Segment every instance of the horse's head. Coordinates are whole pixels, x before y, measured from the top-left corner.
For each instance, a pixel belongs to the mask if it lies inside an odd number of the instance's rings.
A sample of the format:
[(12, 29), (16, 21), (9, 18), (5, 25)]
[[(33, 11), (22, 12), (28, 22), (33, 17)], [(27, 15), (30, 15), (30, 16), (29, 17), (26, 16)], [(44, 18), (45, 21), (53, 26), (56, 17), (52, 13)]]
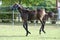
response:
[(54, 13), (52, 12), (48, 12), (48, 17), (53, 18), (54, 18)]
[(12, 7), (13, 11), (14, 9), (18, 9), (18, 8), (22, 9), (23, 7), (17, 3), (15, 3)]

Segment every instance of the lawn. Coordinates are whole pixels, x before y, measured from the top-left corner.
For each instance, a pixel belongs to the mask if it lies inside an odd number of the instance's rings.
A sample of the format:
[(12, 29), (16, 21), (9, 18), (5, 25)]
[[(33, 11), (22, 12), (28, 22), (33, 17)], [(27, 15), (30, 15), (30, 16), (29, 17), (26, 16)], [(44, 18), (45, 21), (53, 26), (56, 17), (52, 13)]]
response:
[(15, 25), (13, 25), (10, 23), (0, 23), (0, 40), (60, 40), (60, 26), (59, 28), (60, 25), (56, 24), (46, 24), (45, 27), (46, 34), (43, 33), (43, 31), (41, 35), (39, 35), (39, 32), (40, 24), (37, 24), (35, 27), (35, 24), (29, 24), (29, 31), (32, 33), (26, 37), (25, 34), (26, 33), (23, 27), (22, 28), (22, 23), (15, 23)]

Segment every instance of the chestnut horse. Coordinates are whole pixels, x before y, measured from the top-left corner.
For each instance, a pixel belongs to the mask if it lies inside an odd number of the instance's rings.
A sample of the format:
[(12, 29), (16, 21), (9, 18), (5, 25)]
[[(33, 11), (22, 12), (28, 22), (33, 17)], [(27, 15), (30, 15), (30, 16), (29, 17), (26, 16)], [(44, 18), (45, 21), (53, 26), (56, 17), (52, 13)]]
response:
[(42, 30), (45, 34), (46, 32), (44, 30), (45, 22), (46, 24), (46, 19), (50, 17), (51, 19), (54, 15), (53, 14), (55, 13), (50, 12), (46, 13), (45, 10), (46, 9), (42, 9), (32, 10), (28, 10), (26, 9), (21, 5), (17, 3), (15, 3), (12, 7), (13, 10), (17, 8), (21, 15), (22, 20), (23, 24), (23, 27), (26, 31), (26, 36), (28, 36), (28, 34), (31, 34), (28, 29), (28, 22), (26, 21), (34, 19), (35, 20), (39, 20), (41, 23), (42, 24), (39, 30), (39, 33), (40, 35)]

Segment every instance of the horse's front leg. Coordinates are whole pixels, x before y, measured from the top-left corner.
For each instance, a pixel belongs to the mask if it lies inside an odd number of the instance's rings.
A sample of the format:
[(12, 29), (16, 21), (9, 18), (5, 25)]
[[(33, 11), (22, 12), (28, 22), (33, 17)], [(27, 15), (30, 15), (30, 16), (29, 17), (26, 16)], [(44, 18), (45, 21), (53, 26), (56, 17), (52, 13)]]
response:
[(23, 26), (26, 31), (26, 36), (28, 36), (28, 33), (31, 34), (28, 30), (28, 25), (27, 21), (24, 21), (23, 24)]
[(28, 31), (28, 23), (27, 20), (25, 24), (26, 26), (26, 36), (28, 36), (28, 34), (32, 34)]

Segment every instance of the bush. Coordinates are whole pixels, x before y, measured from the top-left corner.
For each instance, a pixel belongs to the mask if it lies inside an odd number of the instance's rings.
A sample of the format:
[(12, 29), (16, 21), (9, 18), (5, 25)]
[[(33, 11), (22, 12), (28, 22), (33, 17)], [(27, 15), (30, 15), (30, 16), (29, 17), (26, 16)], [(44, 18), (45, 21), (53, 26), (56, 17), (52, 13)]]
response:
[[(13, 14), (11, 9), (9, 8), (11, 7), (1, 7), (0, 10), (0, 18), (2, 21), (3, 22), (8, 22), (12, 21), (13, 17)], [(14, 14), (14, 19), (16, 19), (16, 14)]]

